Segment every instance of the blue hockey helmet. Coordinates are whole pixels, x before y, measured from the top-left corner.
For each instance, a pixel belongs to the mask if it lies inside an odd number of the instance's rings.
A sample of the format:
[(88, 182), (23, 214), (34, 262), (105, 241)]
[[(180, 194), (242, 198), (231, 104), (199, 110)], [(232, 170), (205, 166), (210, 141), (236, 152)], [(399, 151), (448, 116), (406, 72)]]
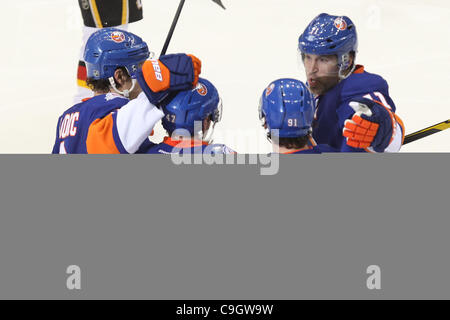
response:
[(270, 138), (271, 130), (277, 130), (272, 132), (278, 136), (284, 138), (293, 138), (306, 136), (312, 132), (312, 122), (314, 117), (315, 107), (315, 102), (313, 96), (305, 84), (298, 80), (285, 78), (274, 81), (265, 89), (261, 97), (259, 107), (259, 117), (265, 127)]
[(358, 45), (356, 28), (353, 22), (346, 16), (335, 16), (323, 13), (314, 18), (313, 20), (306, 28), (299, 38), (298, 48), (301, 54), (330, 55), (337, 55), (338, 59), (338, 64), (343, 71), (350, 66), (349, 61), (349, 53), (353, 51), (356, 53)]
[(104, 28), (92, 34), (86, 44), (84, 55), (84, 59), (86, 63), (87, 71), (87, 77), (97, 80), (102, 79), (107, 79), (113, 77), (115, 70), (119, 67), (125, 67), (132, 79), (135, 79), (137, 70), (140, 63), (148, 59), (150, 54), (147, 44), (139, 37), (132, 33), (115, 28)]
[[(191, 136), (202, 137), (206, 142), (211, 139), (215, 124), (221, 120), (222, 114), (222, 104), (217, 90), (211, 82), (203, 78), (199, 78), (197, 87), (192, 90), (182, 91), (177, 94), (164, 108), (165, 115), (162, 121), (163, 128), (170, 134), (180, 132), (179, 128), (189, 132)], [(211, 116), (212, 123), (207, 132), (203, 133), (203, 129), (201, 124), (197, 130), (196, 121), (201, 121)]]

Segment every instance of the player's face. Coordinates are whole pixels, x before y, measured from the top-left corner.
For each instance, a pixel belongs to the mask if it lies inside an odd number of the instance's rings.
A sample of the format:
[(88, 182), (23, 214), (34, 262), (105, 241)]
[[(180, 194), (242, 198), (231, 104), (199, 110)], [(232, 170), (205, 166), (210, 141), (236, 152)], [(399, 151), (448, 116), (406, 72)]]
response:
[(325, 93), (333, 87), (339, 82), (339, 68), (337, 64), (337, 57), (334, 55), (321, 55), (305, 54), (303, 60), (305, 68), (308, 84), (311, 92), (316, 95), (320, 95)]

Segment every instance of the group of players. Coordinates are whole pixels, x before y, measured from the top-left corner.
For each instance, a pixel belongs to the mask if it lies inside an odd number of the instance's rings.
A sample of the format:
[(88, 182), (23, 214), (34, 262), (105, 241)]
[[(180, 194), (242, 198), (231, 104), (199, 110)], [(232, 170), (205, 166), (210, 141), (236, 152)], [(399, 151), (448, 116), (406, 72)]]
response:
[[(193, 55), (181, 54), (164, 55), (156, 59), (151, 58), (147, 44), (138, 36), (126, 31), (127, 24), (142, 19), (142, 1), (124, 0), (107, 1), (95, 0), (79, 0), (85, 25), (84, 33), (86, 42), (82, 49), (83, 55), (79, 64), (78, 77), (79, 90), (77, 103), (59, 117), (53, 153), (88, 153), (92, 154), (137, 153), (169, 154), (174, 153), (199, 153), (222, 154), (235, 153), (232, 149), (220, 144), (210, 144), (214, 127), (221, 120), (222, 106), (218, 91), (210, 81), (199, 77), (201, 70), (201, 61)], [(263, 91), (259, 106), (259, 116), (276, 153), (362, 152), (398, 152), (402, 144), (405, 130), (402, 121), (395, 113), (395, 105), (389, 95), (387, 82), (380, 76), (366, 72), (363, 66), (355, 64), (357, 49), (357, 35), (354, 23), (347, 16), (334, 16), (323, 13), (316, 17), (299, 37), (298, 52), (306, 72), (307, 85), (296, 79), (279, 79), (274, 81)], [(161, 144), (153, 144), (149, 139), (154, 127), (160, 120), (168, 135)]]

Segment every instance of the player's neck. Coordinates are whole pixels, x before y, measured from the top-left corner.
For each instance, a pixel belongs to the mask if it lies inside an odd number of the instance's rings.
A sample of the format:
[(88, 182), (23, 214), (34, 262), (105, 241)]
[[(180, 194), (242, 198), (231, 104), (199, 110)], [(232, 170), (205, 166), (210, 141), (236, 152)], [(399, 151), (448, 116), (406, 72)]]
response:
[(276, 153), (284, 154), (288, 154), (305, 150), (310, 149), (310, 147), (309, 145), (305, 145), (304, 147), (296, 149), (288, 148), (274, 144), (273, 145), (273, 151)]
[(111, 92), (109, 91), (94, 91), (94, 97), (107, 94)]

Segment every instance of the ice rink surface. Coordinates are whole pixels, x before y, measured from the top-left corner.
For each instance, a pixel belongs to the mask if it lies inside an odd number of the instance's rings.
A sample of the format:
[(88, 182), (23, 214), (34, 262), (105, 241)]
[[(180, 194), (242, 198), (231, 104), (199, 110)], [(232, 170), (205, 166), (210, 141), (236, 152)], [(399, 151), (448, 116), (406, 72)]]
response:
[[(258, 100), (263, 89), (273, 80), (283, 77), (292, 77), (305, 81), (304, 72), (297, 66), (297, 38), (310, 21), (321, 12), (348, 16), (356, 23), (359, 39), (358, 63), (364, 65), (367, 71), (380, 74), (389, 82), (391, 95), (397, 107), (397, 113), (404, 120), (408, 134), (450, 118), (450, 2), (443, 0), (343, 0), (339, 1), (283, 0), (222, 0), (228, 10), (223, 10), (210, 0), (187, 0), (168, 52), (190, 52), (201, 58), (203, 65), (202, 76), (212, 81), (218, 89), (224, 103), (224, 116), (215, 133), (215, 142), (224, 142), (239, 152), (267, 152), (271, 147), (264, 137), (257, 114)], [(10, 1), (2, 0), (3, 37), (0, 54), (2, 65), (0, 112), (0, 153), (50, 153), (54, 142), (57, 120), (60, 114), (72, 105), (72, 98), (76, 88), (76, 71), (81, 43), (82, 20), (77, 0), (32, 0)], [(160, 52), (178, 4), (178, 0), (143, 0), (144, 20), (130, 25), (129, 30), (143, 37), (156, 54)], [(401, 152), (450, 152), (450, 129), (404, 146)], [(164, 133), (159, 126), (154, 139), (160, 140)]]

